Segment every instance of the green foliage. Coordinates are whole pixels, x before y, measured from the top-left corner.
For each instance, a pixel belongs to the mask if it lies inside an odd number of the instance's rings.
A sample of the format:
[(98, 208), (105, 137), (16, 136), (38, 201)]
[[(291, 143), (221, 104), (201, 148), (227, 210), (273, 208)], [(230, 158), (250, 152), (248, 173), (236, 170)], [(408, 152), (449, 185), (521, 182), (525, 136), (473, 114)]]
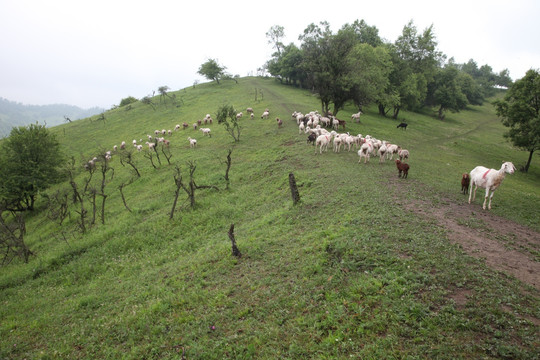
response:
[(540, 149), (540, 75), (538, 71), (534, 70), (529, 70), (523, 78), (516, 81), (508, 91), (503, 100), (499, 100), (495, 102), (498, 117), (501, 117), (503, 125), (509, 128), (505, 136), (510, 139), (516, 147), (530, 152), (529, 160), (524, 168), (527, 172), (534, 152)]
[(218, 64), (217, 60), (213, 59), (208, 59), (205, 63), (201, 64), (197, 73), (203, 76), (209, 80), (215, 80), (219, 85), (219, 80), (225, 73), (226, 67), (222, 66)]
[(128, 96), (128, 97), (122, 99), (119, 105), (121, 107), (131, 104), (132, 104), (138, 101), (139, 100), (132, 96)]
[(448, 66), (443, 69), (438, 70), (433, 82), (431, 83), (428, 98), (429, 105), (438, 106), (438, 116), (441, 121), (445, 117), (444, 112), (448, 110), (454, 112), (458, 112), (466, 107), (468, 103), (466, 95), (463, 92), (459, 82), (459, 72), (457, 68), (453, 66)]
[(43, 125), (33, 124), (27, 126), (13, 128), (9, 137), (2, 142), (0, 158), (0, 195), (3, 202), (7, 203), (9, 208), (20, 210), (33, 210), (35, 200), (39, 192), (44, 190), (61, 179), (59, 168), (63, 161), (59, 143), (54, 135)]
[(216, 118), (219, 124), (222, 124), (226, 130), (233, 139), (236, 142), (240, 141), (241, 127), (239, 123), (239, 119), (237, 117), (237, 112), (232, 105), (222, 105), (217, 109), (216, 114)]

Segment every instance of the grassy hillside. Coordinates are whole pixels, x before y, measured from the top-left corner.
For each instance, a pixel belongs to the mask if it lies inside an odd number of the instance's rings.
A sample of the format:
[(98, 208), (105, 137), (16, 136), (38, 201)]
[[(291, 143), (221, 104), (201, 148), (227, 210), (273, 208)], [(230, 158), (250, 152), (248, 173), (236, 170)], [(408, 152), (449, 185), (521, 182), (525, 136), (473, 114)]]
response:
[[(43, 211), (27, 219), (27, 243), (36, 255), (29, 264), (14, 263), (0, 269), (0, 358), (105, 358), (152, 359), (175, 358), (202, 359), (278, 359), (487, 358), (538, 359), (540, 306), (538, 289), (487, 266), (483, 260), (467, 255), (460, 246), (449, 240), (448, 231), (430, 218), (407, 209), (423, 200), (438, 208), (467, 201), (460, 191), (460, 175), (479, 165), (498, 168), (503, 160), (524, 164), (527, 154), (515, 150), (501, 137), (504, 130), (489, 104), (456, 114), (449, 114), (443, 123), (427, 115), (403, 113), (410, 126), (403, 132), (394, 120), (379, 117), (374, 109), (368, 109), (358, 125), (347, 122), (347, 130), (397, 143), (411, 151), (409, 179), (399, 181), (394, 164), (373, 158), (369, 164), (359, 164), (356, 151), (318, 154), (290, 118), (292, 111), (319, 110), (319, 101), (309, 92), (282, 86), (270, 79), (244, 78), (238, 82), (207, 83), (175, 92), (178, 107), (155, 98), (156, 108), (139, 103), (107, 112), (105, 120), (87, 119), (53, 128), (69, 155), (74, 156), (79, 170), (76, 180), (80, 189), (87, 175), (80, 164), (124, 141), (143, 140), (156, 129), (171, 129), (185, 121), (190, 125), (224, 104), (233, 104), (238, 110), (254, 107), (256, 119), (243, 118), (240, 142), (234, 143), (221, 125), (211, 124), (212, 138), (190, 128), (170, 135), (171, 165), (162, 154), (155, 169), (143, 152), (132, 154), (140, 179), (113, 154), (114, 175), (107, 173), (105, 224), (101, 224), (100, 214), (84, 236), (79, 232), (77, 205), (70, 206), (70, 217), (61, 226), (45, 217), (45, 202), (40, 203)], [(529, 173), (509, 175), (494, 196), (492, 214), (540, 231), (540, 164), (536, 155)], [(175, 189), (175, 167), (179, 166), (184, 183), (189, 182), (189, 162), (196, 164), (195, 179), (197, 185), (216, 185), (219, 189), (198, 189), (195, 209), (191, 209), (183, 191), (173, 219), (169, 220)], [(293, 207), (287, 178), (292, 171), (298, 183), (302, 202)], [(479, 198), (471, 207), (469, 227), (483, 227)], [(233, 258), (227, 232), (233, 223), (242, 258)], [(231, 148), (230, 189), (225, 189), (225, 159)], [(99, 190), (102, 175), (96, 171), (90, 184)], [(338, 117), (349, 121), (353, 107), (338, 113)], [(538, 248), (521, 249), (538, 261)], [(271, 110), (271, 120), (259, 119), (265, 107)], [(188, 135), (199, 140), (196, 150), (189, 147)], [(133, 182), (122, 189), (130, 212), (123, 204), (118, 187)], [(67, 183), (47, 192), (70, 190)], [(284, 127), (278, 130), (275, 117), (284, 119)]]

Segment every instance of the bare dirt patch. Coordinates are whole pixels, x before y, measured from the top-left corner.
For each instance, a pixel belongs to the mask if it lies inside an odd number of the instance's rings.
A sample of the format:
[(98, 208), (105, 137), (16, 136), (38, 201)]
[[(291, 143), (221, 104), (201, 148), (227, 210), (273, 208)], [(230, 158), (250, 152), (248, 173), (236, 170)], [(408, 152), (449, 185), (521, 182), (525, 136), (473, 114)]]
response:
[[(540, 263), (537, 255), (540, 251), (540, 233), (512, 221), (493, 214), (477, 204), (468, 204), (464, 196), (463, 202), (458, 203), (448, 198), (439, 199), (436, 204), (428, 199), (419, 199), (402, 201), (402, 205), (408, 210), (434, 221), (446, 230), (450, 241), (459, 244), (467, 254), (479, 258), (484, 259), (487, 266), (512, 276), (540, 291)], [(397, 190), (398, 194), (405, 190), (411, 181), (404, 181), (396, 179), (389, 182), (389, 186)]]

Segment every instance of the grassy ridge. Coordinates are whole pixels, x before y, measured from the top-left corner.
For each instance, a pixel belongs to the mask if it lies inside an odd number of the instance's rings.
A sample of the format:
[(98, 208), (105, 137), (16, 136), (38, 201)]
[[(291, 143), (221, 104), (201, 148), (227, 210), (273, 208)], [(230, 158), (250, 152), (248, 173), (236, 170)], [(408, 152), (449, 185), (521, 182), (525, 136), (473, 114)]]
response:
[[(130, 111), (120, 108), (107, 113), (106, 121), (78, 121), (54, 129), (69, 153), (75, 154), (79, 163), (123, 141), (140, 140), (157, 129), (169, 129), (185, 121), (191, 124), (227, 102), (239, 109), (255, 107), (256, 120), (243, 119), (241, 141), (235, 145), (219, 124), (212, 124), (212, 139), (190, 129), (171, 135), (172, 160), (187, 178), (187, 160), (195, 161), (197, 185), (216, 184), (223, 190), (199, 190), (194, 211), (183, 200), (172, 222), (168, 219), (174, 191), (173, 168), (165, 163), (155, 170), (141, 153), (135, 157), (142, 176), (123, 190), (132, 212), (125, 210), (116, 187), (134, 176), (113, 157), (114, 179), (108, 179), (106, 225), (95, 225), (84, 237), (75, 231), (76, 214), (61, 228), (39, 215), (28, 220), (28, 244), (38, 256), (28, 265), (16, 264), (0, 270), (0, 358), (179, 358), (183, 347), (188, 358), (215, 359), (268, 358), (516, 358), (531, 359), (538, 356), (538, 291), (489, 268), (449, 242), (443, 228), (402, 208), (408, 200), (445, 197), (465, 202), (459, 191), (459, 176), (479, 164), (497, 168), (502, 160), (523, 164), (526, 154), (514, 150), (502, 139), (502, 128), (489, 105), (446, 117), (443, 123), (419, 114), (403, 114), (410, 124), (407, 131), (398, 130), (394, 121), (381, 118), (368, 109), (360, 124), (348, 124), (349, 132), (367, 134), (399, 144), (411, 151), (411, 178), (397, 191), (395, 166), (390, 163), (379, 165), (375, 157), (369, 165), (359, 164), (356, 152), (316, 154), (289, 116), (295, 110), (306, 112), (320, 108), (317, 99), (308, 92), (285, 87), (267, 79), (245, 78), (238, 83), (205, 84), (175, 92), (181, 107), (158, 105), (157, 110), (135, 103)], [(539, 166), (534, 162), (529, 173), (509, 175), (493, 199), (493, 212), (540, 230)], [(288, 172), (294, 172), (299, 185), (302, 203), (292, 207), (288, 185)], [(242, 258), (232, 258), (226, 232), (233, 222)], [(224, 190), (225, 155), (233, 147), (230, 190)], [(265, 107), (270, 107), (272, 118), (264, 122), (259, 117)], [(198, 138), (198, 149), (189, 149), (187, 135)], [(264, 100), (255, 102), (255, 89), (263, 90)], [(354, 108), (340, 112), (339, 117), (348, 120)], [(278, 129), (274, 117), (284, 118), (284, 128)]]

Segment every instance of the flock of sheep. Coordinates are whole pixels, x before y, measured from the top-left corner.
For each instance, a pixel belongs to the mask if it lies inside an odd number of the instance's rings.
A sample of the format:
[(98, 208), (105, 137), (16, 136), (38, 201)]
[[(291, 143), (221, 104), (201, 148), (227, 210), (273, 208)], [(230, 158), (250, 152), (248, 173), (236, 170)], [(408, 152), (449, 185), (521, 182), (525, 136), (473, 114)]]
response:
[[(392, 144), (385, 140), (379, 140), (370, 135), (362, 136), (362, 134), (352, 135), (348, 132), (339, 133), (339, 126), (345, 128), (345, 121), (337, 119), (331, 115), (322, 117), (317, 111), (312, 111), (306, 114), (296, 111), (292, 115), (292, 119), (297, 122), (299, 134), (308, 134), (307, 143), (316, 146), (315, 154), (327, 151), (331, 145), (334, 152), (338, 153), (343, 150), (351, 151), (354, 147), (359, 157), (359, 164), (363, 159), (365, 165), (372, 156), (379, 156), (379, 163), (392, 159), (396, 155), (395, 163), (398, 170), (398, 177), (407, 178), (409, 167), (407, 163), (409, 156), (409, 151), (396, 144)], [(488, 209), (491, 209), (491, 202), (494, 192), (500, 185), (504, 179), (506, 173), (513, 174), (516, 167), (510, 162), (504, 162), (500, 170), (490, 169), (478, 165), (469, 173), (463, 174), (461, 179), (462, 191), (465, 194), (469, 193), (469, 204), (475, 200), (477, 187), (486, 189), (483, 209), (487, 208), (486, 203), (489, 197)], [(168, 147), (171, 142), (163, 136), (173, 134), (172, 130), (154, 130), (154, 136), (147, 135), (148, 141), (145, 142), (149, 150), (154, 150), (158, 144)], [(211, 137), (211, 129), (206, 127), (199, 127), (203, 124), (213, 124), (213, 119), (209, 113), (204, 118), (192, 124), (193, 129), (202, 131), (203, 135)], [(142, 140), (132, 140), (133, 145), (139, 152), (143, 150)], [(85, 168), (93, 168), (99, 158), (95, 157), (85, 164)], [(187, 137), (191, 149), (198, 145), (196, 138)], [(126, 142), (122, 141), (121, 146), (114, 145), (113, 149), (114, 153), (121, 149), (126, 149)], [(350, 116), (352, 121), (360, 122), (361, 111)], [(185, 122), (175, 126), (174, 131), (178, 131), (181, 127), (184, 131), (189, 125)], [(268, 119), (270, 115), (269, 109), (265, 109), (260, 119)], [(246, 110), (252, 120), (254, 118), (254, 109), (249, 106)], [(113, 154), (111, 150), (104, 154), (104, 160), (110, 160)], [(280, 118), (275, 118), (279, 128), (284, 123)], [(236, 116), (238, 120), (243, 117), (243, 112), (239, 112)], [(402, 123), (397, 126), (406, 129), (406, 124)]]
[[(388, 159), (392, 160), (395, 153), (400, 158), (395, 160), (399, 177), (407, 178), (409, 166), (405, 161), (409, 159), (409, 151), (395, 144), (379, 140), (369, 135), (363, 137), (361, 133), (355, 136), (348, 133), (338, 133), (339, 125), (345, 127), (345, 122), (331, 116), (327, 117), (322, 116), (316, 111), (312, 111), (306, 114), (296, 111), (292, 113), (292, 117), (297, 123), (300, 134), (304, 133), (308, 134), (307, 142), (317, 146), (320, 154), (327, 150), (331, 143), (334, 152), (340, 152), (342, 147), (350, 151), (352, 147), (358, 149), (359, 163), (364, 159), (364, 163), (368, 162), (371, 156), (379, 156), (379, 164)], [(469, 204), (475, 200), (476, 191), (479, 186), (486, 190), (482, 209), (486, 210), (486, 202), (488, 202), (488, 209), (491, 209), (491, 201), (495, 191), (503, 181), (506, 173), (513, 174), (516, 167), (510, 162), (504, 162), (499, 170), (478, 166), (469, 173), (463, 174), (461, 182), (463, 194), (469, 193)], [(361, 113), (359, 112), (351, 115), (351, 120), (359, 122)], [(406, 130), (407, 124), (402, 122), (397, 127)], [(324, 127), (331, 127), (333, 130), (328, 130)]]
[[(379, 163), (383, 163), (386, 160), (393, 160), (394, 154), (399, 158), (395, 160), (398, 170), (398, 177), (406, 178), (408, 174), (409, 166), (406, 162), (409, 158), (409, 151), (396, 144), (393, 144), (385, 140), (380, 140), (370, 135), (362, 136), (362, 134), (352, 135), (348, 132), (342, 133), (338, 133), (340, 126), (345, 128), (345, 121), (336, 118), (330, 115), (329, 117), (322, 116), (316, 111), (312, 111), (306, 114), (296, 111), (292, 113), (292, 117), (297, 123), (300, 135), (303, 133), (308, 134), (308, 142), (316, 146), (320, 154), (327, 150), (331, 145), (334, 152), (339, 153), (342, 149), (349, 151), (353, 148), (357, 151), (359, 158), (358, 164), (364, 159), (364, 163), (369, 162), (371, 156), (379, 156)], [(359, 122), (361, 113), (359, 112), (351, 115), (351, 120)]]

